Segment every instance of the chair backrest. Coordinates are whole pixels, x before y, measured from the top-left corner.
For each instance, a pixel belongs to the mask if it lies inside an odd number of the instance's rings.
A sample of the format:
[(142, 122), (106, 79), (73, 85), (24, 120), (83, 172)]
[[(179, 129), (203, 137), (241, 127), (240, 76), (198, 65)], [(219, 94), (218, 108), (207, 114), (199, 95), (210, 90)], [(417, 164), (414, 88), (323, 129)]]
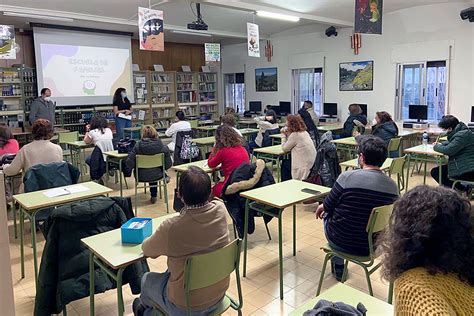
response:
[(159, 153), (161, 154), (149, 155), (136, 155), (136, 168), (143, 169), (158, 168), (164, 166), (164, 153)]
[(25, 193), (68, 185), (74, 184), (78, 183), (78, 179), (80, 175), (79, 169), (67, 162), (52, 162), (54, 163), (42, 164), (38, 164), (33, 166), (29, 169), (26, 172), (23, 179)]
[(197, 120), (190, 120), (189, 122), (191, 126), (192, 129), (194, 129), (198, 127), (199, 125), (199, 121)]
[(79, 134), (76, 130), (75, 132), (69, 132), (59, 133), (58, 136), (58, 142), (61, 144), (68, 142), (72, 142), (80, 140), (79, 139)]
[(271, 135), (275, 135), (280, 133), (280, 129), (278, 128), (274, 128), (276, 129), (268, 129), (264, 132), (262, 142), (262, 147), (268, 147), (272, 145), (272, 140), (270, 137)]
[(397, 151), (399, 151), (402, 139), (401, 137), (396, 137), (398, 138), (394, 138), (390, 139), (388, 146), (388, 152)]
[(393, 209), (393, 205), (385, 205), (387, 206), (382, 206), (374, 208), (371, 213), (366, 229), (368, 234), (369, 248), (372, 254), (373, 248), (373, 234), (384, 230), (388, 225), (390, 221), (391, 216)]
[(403, 172), (404, 167), (406, 159), (406, 154), (405, 156), (397, 158), (392, 158), (392, 162), (390, 167), (389, 172), (391, 175), (394, 174), (402, 174)]

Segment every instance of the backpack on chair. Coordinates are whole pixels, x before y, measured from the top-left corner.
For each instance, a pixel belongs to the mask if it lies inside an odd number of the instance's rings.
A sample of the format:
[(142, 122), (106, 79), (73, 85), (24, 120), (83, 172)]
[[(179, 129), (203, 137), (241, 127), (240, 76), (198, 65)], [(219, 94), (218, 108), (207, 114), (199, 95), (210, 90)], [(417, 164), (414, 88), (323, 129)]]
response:
[(199, 155), (199, 148), (193, 143), (191, 135), (184, 135), (183, 138), (180, 153), (180, 158), (184, 160), (189, 160), (197, 158)]

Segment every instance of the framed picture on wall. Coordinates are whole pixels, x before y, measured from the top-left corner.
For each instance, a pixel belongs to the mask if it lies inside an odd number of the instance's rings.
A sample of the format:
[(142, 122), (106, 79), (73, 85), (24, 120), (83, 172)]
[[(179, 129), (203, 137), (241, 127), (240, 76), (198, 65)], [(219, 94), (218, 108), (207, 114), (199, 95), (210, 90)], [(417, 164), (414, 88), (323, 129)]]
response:
[(256, 92), (271, 92), (278, 91), (278, 77), (277, 68), (276, 67), (272, 68), (259, 68), (255, 69), (255, 74)]
[(373, 91), (373, 73), (374, 61), (362, 61), (360, 62), (354, 62), (340, 63), (339, 70), (339, 91)]

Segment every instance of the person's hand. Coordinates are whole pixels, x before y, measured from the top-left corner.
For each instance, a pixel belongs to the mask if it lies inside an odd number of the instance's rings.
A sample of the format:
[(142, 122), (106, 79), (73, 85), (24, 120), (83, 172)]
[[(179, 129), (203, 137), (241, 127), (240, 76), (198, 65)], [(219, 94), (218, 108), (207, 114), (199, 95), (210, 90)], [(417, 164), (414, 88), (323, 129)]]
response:
[(91, 128), (90, 124), (87, 124), (85, 127), (85, 131), (88, 132), (90, 131), (90, 126)]
[(214, 156), (217, 154), (218, 150), (216, 147), (213, 147), (211, 150), (211, 155)]
[(270, 121), (271, 119), (272, 121), (273, 116), (265, 116), (265, 119)]
[(131, 111), (127, 110), (125, 110), (125, 115), (130, 115), (131, 113)]
[(357, 137), (361, 135), (358, 131), (356, 131), (353, 133), (353, 137)]
[(324, 215), (325, 215), (324, 206), (323, 204), (320, 204), (316, 210), (315, 215), (317, 220), (318, 219), (323, 219)]
[(435, 141), (435, 142), (432, 143), (433, 146), (440, 144), (440, 143)]

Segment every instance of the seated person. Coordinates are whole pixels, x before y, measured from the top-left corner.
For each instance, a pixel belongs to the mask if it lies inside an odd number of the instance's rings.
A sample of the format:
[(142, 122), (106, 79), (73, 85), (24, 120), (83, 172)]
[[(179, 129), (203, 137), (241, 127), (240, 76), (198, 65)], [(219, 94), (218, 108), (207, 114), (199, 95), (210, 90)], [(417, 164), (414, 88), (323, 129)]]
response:
[(3, 167), (4, 173), (8, 176), (13, 176), (17, 174), (22, 170), (24, 175), (32, 166), (39, 164), (45, 164), (55, 162), (63, 162), (63, 154), (62, 149), (58, 144), (53, 144), (50, 140), (53, 135), (53, 127), (50, 121), (43, 119), (37, 119), (33, 124), (32, 128), (33, 142), (23, 146), (19, 151), (12, 163)]
[(236, 112), (234, 108), (232, 107), (226, 107), (224, 113), (224, 115), (231, 115), (235, 116), (236, 114)]
[(262, 147), (263, 138), (264, 134), (267, 130), (279, 129), (279, 126), (277, 122), (277, 115), (275, 111), (270, 109), (271, 110), (267, 110), (265, 116), (261, 117), (255, 117), (254, 119), (256, 122), (259, 129), (259, 131), (256, 136), (255, 140), (250, 143), (249, 146), (251, 150)]
[(303, 107), (309, 114), (310, 115), (313, 122), (316, 127), (319, 125), (319, 119), (314, 109), (313, 102), (309, 100), (305, 100), (307, 101), (304, 101)]
[(395, 204), (387, 234), (385, 235), (383, 245), (385, 255), (383, 261), (383, 268), (382, 273), (385, 279), (394, 283), (394, 303), (396, 315), (472, 315), (474, 308), (474, 240), (473, 211), (468, 201), (462, 198), (456, 192), (440, 187), (418, 186), (401, 197)]
[[(164, 153), (165, 163), (165, 170), (168, 170), (172, 166), (172, 162), (169, 148), (162, 143), (158, 136), (158, 133), (154, 127), (150, 125), (145, 125), (141, 131), (141, 140), (137, 142), (132, 150), (128, 155), (126, 162), (128, 168), (135, 170), (136, 162), (136, 155), (152, 155)], [(140, 182), (149, 182), (150, 186), (150, 195), (151, 193), (150, 203), (154, 204), (157, 200), (157, 181), (162, 179), (166, 175), (162, 173), (162, 168), (148, 168), (138, 170)]]
[(396, 124), (393, 120), (390, 114), (384, 111), (376, 112), (376, 115), (373, 121), (372, 131), (371, 134), (375, 136), (380, 138), (385, 141), (386, 145), (388, 145), (391, 139), (397, 137), (399, 132), (398, 128)]
[[(449, 179), (454, 179), (470, 181), (474, 181), (474, 135), (463, 122), (461, 122), (455, 117), (451, 115), (447, 115), (442, 118), (438, 125), (441, 128), (446, 131), (448, 140), (442, 143), (434, 143), (434, 150), (445, 155), (449, 156), (448, 164), (441, 167), (442, 176), (441, 183), (443, 185), (451, 188), (454, 182)], [(431, 174), (435, 181), (439, 183), (439, 167), (436, 167), (431, 170)], [(464, 190), (464, 188), (459, 187), (458, 190)]]
[(14, 154), (18, 153), (19, 149), (19, 145), (18, 141), (14, 138), (10, 128), (8, 126), (4, 125), (0, 125), (0, 157), (6, 154)]
[(183, 111), (180, 110), (176, 112), (176, 120), (165, 132), (166, 136), (171, 137), (172, 137), (172, 141), (168, 144), (168, 147), (170, 151), (174, 151), (176, 143), (176, 136), (178, 132), (183, 131), (189, 131), (191, 130), (191, 126), (190, 122), (186, 121), (185, 115)]
[(223, 115), (220, 120), (221, 124), (222, 125), (226, 125), (233, 128), (236, 133), (241, 137), (243, 137), (242, 133), (236, 128), (236, 122), (235, 115), (231, 114), (226, 114), (228, 115)]
[[(154, 258), (161, 256), (167, 256), (168, 271), (162, 273), (150, 272), (145, 274), (142, 279), (141, 296), (134, 301), (133, 308), (135, 315), (151, 315), (152, 306), (158, 305), (167, 315), (187, 315), (184, 287), (184, 266), (188, 257), (213, 251), (224, 247), (230, 242), (227, 224), (227, 211), (224, 203), (218, 200), (208, 201), (211, 191), (211, 179), (201, 168), (191, 167), (181, 175), (179, 183), (178, 194), (185, 206), (179, 215), (163, 222), (152, 236), (144, 241), (142, 247), (144, 256)], [(207, 315), (212, 313), (223, 298), (229, 286), (229, 277), (207, 287), (191, 291), (190, 298), (190, 305), (194, 315)]]
[[(369, 256), (368, 237), (366, 229), (373, 208), (391, 204), (397, 199), (399, 192), (396, 183), (380, 169), (388, 155), (385, 143), (379, 138), (369, 135), (364, 135), (360, 137), (358, 159), (361, 169), (343, 172), (339, 177), (328, 195), (316, 211), (316, 218), (324, 219), (325, 234), (329, 244), (334, 250), (357, 256)], [(340, 280), (342, 277), (344, 264), (342, 258), (334, 257), (332, 261), (336, 279)]]
[(216, 138), (215, 146), (212, 148), (211, 153), (208, 159), (208, 166), (211, 168), (215, 168), (220, 165), (224, 175), (224, 179), (213, 186), (212, 191), (214, 196), (220, 198), (222, 190), (227, 180), (235, 169), (244, 163), (250, 163), (247, 151), (243, 145), (243, 140), (231, 127), (224, 125), (220, 125), (216, 131), (215, 140)]
[(308, 177), (316, 159), (316, 149), (312, 140), (309, 134), (306, 130), (306, 126), (299, 115), (288, 115), (287, 120), (286, 127), (282, 129), (283, 136), (281, 145), (284, 152), (291, 152), (291, 159), (286, 159), (282, 161), (281, 172), (282, 181), (293, 179), (300, 180), (306, 180)]
[(358, 125), (353, 121), (357, 121), (360, 122), (363, 126), (367, 125), (367, 118), (362, 112), (360, 105), (356, 104), (350, 104), (348, 110), (349, 108), (349, 116), (345, 122), (343, 126), (343, 131), (341, 134), (342, 138), (346, 137), (357, 136), (353, 134), (354, 128)]
[[(112, 130), (108, 126), (108, 122), (106, 118), (102, 116), (98, 115), (92, 118), (90, 124), (86, 125), (86, 133), (84, 136), (84, 142), (87, 144), (93, 144), (98, 147), (101, 151), (103, 153), (114, 150), (113, 141), (113, 134)], [(86, 163), (90, 166), (90, 156), (86, 158)], [(104, 161), (106, 161), (106, 155), (103, 154)]]

